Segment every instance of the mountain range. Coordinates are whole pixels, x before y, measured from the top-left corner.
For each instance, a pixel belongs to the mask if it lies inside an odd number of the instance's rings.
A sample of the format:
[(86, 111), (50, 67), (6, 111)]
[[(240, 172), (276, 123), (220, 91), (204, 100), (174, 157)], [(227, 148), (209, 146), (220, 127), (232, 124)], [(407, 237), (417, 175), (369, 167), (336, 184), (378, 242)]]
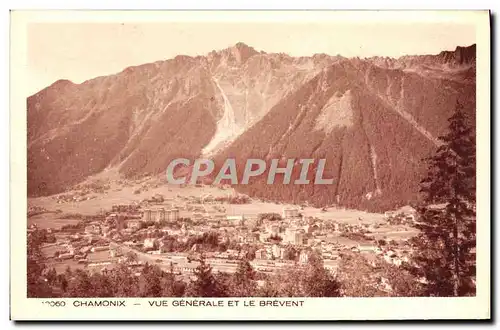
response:
[(404, 56), (396, 59), (387, 57), (349, 58), (319, 54), (309, 57), (292, 57), (283, 53), (264, 53), (241, 42), (229, 48), (194, 57), (180, 55), (170, 59), (128, 68), (117, 74), (92, 79), (79, 84), (61, 80), (27, 98), (28, 196), (41, 196), (59, 193), (86, 179), (107, 169), (117, 169), (126, 179), (148, 174), (161, 175), (174, 158), (213, 158), (218, 165), (230, 156), (243, 165), (248, 158), (272, 159), (309, 158), (328, 160), (324, 176), (334, 178), (334, 183), (328, 186), (265, 184), (265, 176), (235, 188), (240, 191), (263, 199), (311, 203), (318, 206), (336, 204), (357, 208), (386, 209), (418, 200), (418, 184), (427, 167), (422, 159), (432, 154), (440, 143), (438, 137), (446, 132), (448, 121), (459, 101), (469, 113), (471, 126), (475, 126), (475, 111), (476, 49), (474, 45), (432, 55)]

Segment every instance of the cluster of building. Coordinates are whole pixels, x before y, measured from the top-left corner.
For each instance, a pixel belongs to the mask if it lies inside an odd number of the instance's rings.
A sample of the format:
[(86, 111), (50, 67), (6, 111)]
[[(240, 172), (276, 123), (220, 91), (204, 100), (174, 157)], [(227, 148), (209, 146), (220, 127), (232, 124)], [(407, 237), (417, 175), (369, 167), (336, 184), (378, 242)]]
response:
[(88, 258), (89, 254), (109, 250), (109, 245), (93, 232), (89, 233), (89, 227), (93, 230), (95, 225), (86, 226), (86, 231), (81, 234), (78, 233), (66, 236), (64, 239), (60, 239), (59, 242), (54, 244), (54, 245), (58, 246), (58, 253), (56, 257), (57, 260), (65, 260), (72, 259), (80, 263), (84, 263), (86, 264), (90, 262)]
[(409, 206), (405, 206), (395, 211), (387, 211), (384, 215), (389, 224), (399, 225), (400, 224), (404, 225), (407, 224), (411, 224), (415, 222), (418, 218), (418, 213), (413, 207)]
[(175, 208), (169, 209), (160, 208), (158, 209), (147, 209), (143, 210), (142, 220), (145, 221), (156, 221), (160, 222), (164, 221), (173, 222), (178, 221), (180, 217), (179, 214), (179, 209)]
[[(399, 265), (407, 259), (407, 252), (403, 253), (393, 248), (359, 244), (355, 246), (348, 246), (326, 239), (328, 235), (342, 233), (368, 233), (376, 228), (374, 224), (352, 223), (342, 223), (303, 216), (298, 207), (284, 207), (281, 214), (274, 218), (260, 220), (258, 215), (227, 214), (220, 204), (214, 202), (208, 207), (203, 204), (193, 204), (189, 201), (184, 204), (172, 204), (167, 208), (163, 199), (154, 197), (155, 206), (134, 204), (114, 205), (103, 221), (94, 221), (86, 224), (82, 234), (78, 239), (71, 239), (65, 252), (59, 255), (59, 259), (73, 259), (97, 266), (104, 266), (125, 260), (122, 247), (141, 254), (144, 258), (154, 258), (162, 264), (168, 264), (181, 273), (191, 273), (194, 264), (190, 263), (187, 256), (166, 251), (164, 236), (185, 243), (191, 237), (215, 230), (219, 234), (220, 243), (230, 242), (255, 248), (255, 259), (251, 262), (255, 269), (269, 272), (273, 272), (296, 263), (306, 264), (313, 250), (318, 251), (323, 260), (325, 268), (335, 272), (340, 260), (340, 253), (344, 250), (379, 256), (390, 264)], [(241, 251), (228, 249), (227, 251), (216, 252), (208, 254), (207, 261), (219, 271), (234, 271), (237, 260), (242, 258)], [(99, 251), (109, 251), (108, 257), (98, 261), (88, 259), (88, 254)], [(158, 223), (181, 223), (181, 227), (160, 227)], [(196, 244), (190, 252), (202, 252)], [(194, 221), (186, 222), (182, 218), (189, 218)], [(290, 247), (295, 251), (291, 256)], [(160, 232), (160, 236), (152, 234)], [(109, 242), (104, 245), (103, 240)], [(153, 227), (150, 222), (156, 223)]]

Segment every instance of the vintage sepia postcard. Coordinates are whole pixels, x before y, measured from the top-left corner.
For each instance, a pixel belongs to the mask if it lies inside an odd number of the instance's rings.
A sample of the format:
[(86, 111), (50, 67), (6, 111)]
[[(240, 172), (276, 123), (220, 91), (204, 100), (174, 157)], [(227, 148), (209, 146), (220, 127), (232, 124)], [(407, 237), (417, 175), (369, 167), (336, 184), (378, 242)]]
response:
[(486, 11), (47, 11), (11, 11), (11, 318), (15, 320), (343, 320), (490, 319), (490, 13)]

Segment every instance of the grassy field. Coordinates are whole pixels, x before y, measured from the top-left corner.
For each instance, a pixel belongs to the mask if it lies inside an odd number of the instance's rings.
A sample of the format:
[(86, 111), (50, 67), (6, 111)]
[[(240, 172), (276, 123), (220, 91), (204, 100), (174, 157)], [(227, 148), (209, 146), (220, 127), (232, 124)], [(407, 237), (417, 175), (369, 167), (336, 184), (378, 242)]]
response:
[[(199, 197), (210, 195), (215, 197), (231, 195), (235, 192), (231, 189), (223, 190), (215, 187), (205, 186), (200, 187), (188, 186), (184, 187), (163, 184), (155, 181), (145, 183), (139, 182), (123, 184), (113, 180), (110, 184), (111, 188), (103, 194), (92, 193), (98, 198), (77, 202), (58, 203), (54, 196), (34, 198), (29, 198), (28, 203), (33, 206), (40, 206), (50, 210), (60, 210), (64, 213), (76, 213), (90, 215), (111, 209), (112, 205), (139, 202), (156, 194), (162, 194), (166, 200), (165, 204), (185, 205), (185, 202), (182, 197)], [(361, 211), (332, 208), (323, 211), (317, 208), (307, 207), (301, 211), (305, 216), (309, 216), (349, 223), (385, 223), (383, 214), (369, 213)], [(249, 204), (240, 204), (224, 205), (228, 215), (240, 215), (255, 216), (260, 213), (270, 212), (281, 213), (284, 207), (288, 207), (293, 205), (254, 201)], [(57, 220), (57, 214), (47, 213), (30, 218), (32, 222), (49, 227), (58, 226), (62, 223), (70, 223), (65, 220)], [(141, 191), (138, 195), (133, 192), (145, 185), (152, 186), (146, 191)]]
[(357, 246), (359, 242), (353, 240), (345, 237), (340, 236), (339, 234), (334, 234), (336, 235), (328, 235), (325, 240), (326, 242), (333, 243), (341, 244), (348, 247), (352, 247)]
[(380, 228), (375, 232), (371, 236), (378, 240), (378, 239), (393, 240), (397, 240), (395, 241), (401, 240), (408, 239), (416, 235), (418, 232), (417, 230), (409, 227), (393, 226), (384, 227)]
[(54, 260), (50, 262), (49, 261), (46, 265), (47, 268), (55, 268), (56, 272), (58, 273), (62, 273), (69, 267), (73, 270), (77, 269), (78, 268), (82, 269), (86, 266), (84, 264), (80, 264), (76, 261), (71, 259), (67, 260), (64, 260), (60, 261)]
[(97, 252), (89, 253), (87, 258), (89, 261), (90, 262), (97, 262), (104, 261), (112, 259), (110, 256), (109, 251), (101, 251)]
[[(363, 211), (337, 208), (329, 208), (324, 211), (318, 208), (307, 207), (300, 211), (302, 214), (308, 217), (315, 217), (324, 220), (333, 220), (339, 222), (354, 224), (355, 223), (361, 224), (384, 223), (386, 222), (383, 214), (373, 213), (368, 213)], [(259, 214), (260, 213), (270, 213), (272, 212), (281, 214), (284, 207), (295, 207), (290, 204), (279, 204), (264, 202), (253, 202), (250, 204), (245, 204), (225, 205), (228, 214), (242, 214), (250, 216)]]
[[(133, 193), (145, 185), (141, 182), (129, 184), (119, 184), (116, 182), (111, 182), (111, 188), (104, 193), (91, 193), (97, 198), (76, 202), (72, 201), (70, 202), (58, 203), (54, 197), (59, 195), (34, 198), (29, 198), (27, 203), (31, 206), (40, 206), (50, 210), (60, 210), (64, 213), (77, 213), (87, 215), (91, 215), (111, 209), (112, 205), (117, 204), (124, 204), (138, 202), (150, 198), (157, 193), (163, 195), (166, 200), (166, 204), (171, 203), (183, 204), (183, 201), (177, 196), (180, 195), (185, 197), (192, 196), (199, 197), (210, 194), (215, 197), (222, 196), (226, 196), (233, 193), (232, 189), (223, 190), (213, 187), (207, 186), (199, 187), (189, 186), (183, 187), (163, 184), (154, 181), (150, 184), (154, 186), (137, 194)], [(158, 183), (159, 187), (153, 187)]]
[[(61, 260), (51, 258), (45, 265), (49, 268), (55, 268), (57, 272), (64, 272), (68, 266), (72, 269), (81, 268), (79, 269), (84, 269), (88, 265), (79, 263), (75, 260), (71, 259)], [(88, 253), (87, 258), (89, 262), (100, 262), (112, 260), (116, 260), (118, 258), (110, 258), (109, 251), (98, 251), (100, 252)], [(54, 245), (49, 246), (42, 247), (42, 252), (48, 257), (53, 257), (55, 251), (65, 252), (65, 248), (60, 246)]]
[(57, 251), (61, 253), (66, 252), (66, 248), (62, 246), (54, 244), (48, 244), (42, 247), (42, 252), (46, 258), (51, 258), (53, 257), (55, 252)]
[(58, 229), (64, 225), (69, 224), (75, 224), (80, 220), (76, 219), (60, 219), (61, 214), (51, 213), (42, 213), (44, 214), (39, 214), (28, 218), (28, 226), (34, 224), (39, 228), (44, 229), (50, 228), (54, 229)]
[[(52, 211), (61, 210), (61, 214), (76, 213), (86, 215), (92, 215), (104, 211), (110, 211), (113, 204), (122, 204), (138, 202), (150, 198), (156, 194), (162, 194), (166, 200), (163, 207), (167, 207), (171, 204), (182, 206), (186, 204), (186, 198), (193, 197), (201, 197), (209, 195), (216, 197), (234, 194), (233, 190), (229, 188), (224, 190), (216, 187), (204, 186), (198, 187), (190, 186), (182, 187), (175, 185), (168, 185), (163, 183), (158, 179), (151, 179), (126, 182), (115, 179), (107, 182), (111, 188), (103, 193), (91, 193), (98, 198), (83, 201), (59, 203), (52, 197), (29, 198), (28, 203), (33, 206), (40, 206)], [(407, 227), (388, 225), (383, 214), (366, 212), (357, 210), (338, 208), (321, 209), (310, 207), (305, 207), (300, 212), (308, 217), (315, 217), (326, 221), (330, 220), (341, 223), (358, 224), (379, 224), (383, 225), (372, 234), (377, 239), (404, 239), (414, 235), (415, 231)], [(252, 217), (262, 213), (282, 213), (284, 207), (293, 207), (293, 205), (258, 201), (254, 200), (248, 204), (223, 204), (228, 215), (244, 215)], [(52, 213), (45, 213), (28, 218), (28, 223), (35, 223), (42, 228), (56, 228), (69, 223), (76, 223), (78, 220), (68, 219), (58, 219), (60, 214)], [(181, 211), (181, 216), (190, 216), (191, 212)], [(208, 210), (213, 211), (213, 205), (206, 204)], [(141, 193), (133, 193), (139, 190)]]

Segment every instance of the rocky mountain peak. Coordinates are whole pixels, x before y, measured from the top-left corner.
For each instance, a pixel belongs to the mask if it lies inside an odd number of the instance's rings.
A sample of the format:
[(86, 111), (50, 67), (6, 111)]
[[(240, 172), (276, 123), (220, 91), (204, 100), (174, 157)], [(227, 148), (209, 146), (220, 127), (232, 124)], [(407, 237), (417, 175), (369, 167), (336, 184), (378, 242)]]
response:
[(251, 57), (259, 53), (254, 48), (249, 46), (242, 42), (239, 42), (234, 45), (219, 52), (226, 61), (230, 63), (240, 65), (244, 63)]
[(469, 64), (475, 62), (476, 56), (476, 44), (473, 44), (473, 45), (466, 47), (457, 46), (454, 52), (453, 56), (453, 60), (458, 64)]
[(238, 189), (250, 195), (282, 201), (307, 200), (322, 205), (337, 203), (351, 207), (358, 207), (365, 202), (377, 207), (391, 207), (400, 202), (406, 203), (416, 196), (422, 160), (435, 148), (434, 137), (443, 134), (457, 99), (474, 115), (475, 93), (475, 46), (461, 47), (434, 55), (407, 56), (397, 59), (378, 57), (364, 59), (318, 54), (307, 57), (295, 57), (282, 53), (262, 53), (241, 41), (232, 46), (195, 57), (180, 55), (172, 59), (129, 68), (117, 74), (77, 84), (62, 80), (28, 98), (28, 191), (31, 197), (59, 193), (90, 176), (112, 167), (127, 179), (147, 173), (160, 175), (173, 158), (195, 159), (202, 156), (220, 160), (232, 158), (242, 162), (250, 158), (268, 159), (274, 157), (328, 159), (327, 177), (334, 177), (334, 186), (321, 188), (274, 185), (258, 182)]

